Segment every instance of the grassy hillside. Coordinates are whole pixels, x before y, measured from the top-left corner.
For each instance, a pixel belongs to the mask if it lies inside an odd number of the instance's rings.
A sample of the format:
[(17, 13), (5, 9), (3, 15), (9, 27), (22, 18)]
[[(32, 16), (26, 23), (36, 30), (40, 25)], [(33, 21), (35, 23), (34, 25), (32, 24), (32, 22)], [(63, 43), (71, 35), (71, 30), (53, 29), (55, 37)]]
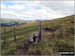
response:
[[(33, 46), (33, 45), (30, 46), (28, 52), (28, 54), (37, 54), (37, 50), (38, 52), (38, 53), (42, 55), (45, 54), (45, 55), (52, 54), (56, 54), (61, 51), (74, 51), (74, 15), (70, 16), (68, 16), (66, 17), (60, 18), (53, 20), (42, 21), (42, 39), (38, 44)], [(24, 39), (29, 39), (29, 36), (33, 34), (31, 33), (37, 31), (38, 33), (38, 26), (39, 22), (33, 22), (35, 23), (31, 23), (23, 25), (8, 27), (2, 27), (1, 30), (1, 47), (2, 45), (1, 50), (2, 48), (1, 53), (4, 54), (9, 55), (9, 54), (13, 55), (14, 53), (15, 51), (16, 53), (16, 46), (18, 49), (19, 44), (22, 44), (24, 41)], [(54, 39), (52, 36), (52, 32), (47, 32), (46, 30), (46, 33), (43, 29), (47, 28), (45, 27), (51, 28), (55, 28), (56, 30), (54, 33)], [(13, 37), (13, 27), (16, 27), (17, 42), (15, 43), (14, 44)], [(4, 47), (3, 40), (3, 29), (6, 28), (6, 47)], [(62, 33), (63, 33), (61, 38), (60, 32), (60, 28), (62, 25)]]

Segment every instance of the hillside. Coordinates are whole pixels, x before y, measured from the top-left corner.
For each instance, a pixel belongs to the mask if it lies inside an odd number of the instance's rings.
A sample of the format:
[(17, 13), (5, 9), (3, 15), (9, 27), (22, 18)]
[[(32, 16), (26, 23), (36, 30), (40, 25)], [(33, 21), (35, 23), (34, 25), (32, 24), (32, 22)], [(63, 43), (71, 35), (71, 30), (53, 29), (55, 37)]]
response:
[(29, 20), (23, 20), (17, 19), (13, 19), (1, 18), (0, 21), (1, 27), (9, 27), (7, 26), (11, 27), (9, 26), (15, 26), (25, 24), (33, 22)]
[[(61, 51), (74, 51), (74, 15), (70, 16), (66, 16), (68, 17), (59, 18), (54, 20), (46, 20), (41, 22), (42, 30), (42, 40), (37, 44), (33, 46), (33, 45), (30, 46), (28, 50), (28, 53), (26, 54), (31, 54), (36, 55), (34, 54), (47, 55), (56, 54)], [(16, 27), (16, 35), (17, 41), (18, 42), (14, 43), (13, 38), (13, 28), (14, 26), (10, 27), (2, 27), (1, 30), (2, 30), (1, 33), (1, 41), (2, 51), (1, 49), (2, 54), (11, 55), (15, 54), (13, 53), (16, 52), (16, 46), (17, 48), (17, 52), (19, 49), (19, 45), (22, 45), (26, 39), (28, 40), (30, 36), (31, 36), (33, 32), (38, 32), (38, 26), (39, 22), (35, 22), (33, 23), (25, 24), (23, 25), (15, 26)], [(6, 28), (6, 41), (7, 39), (6, 44), (7, 42), (6, 47), (7, 48), (4, 47), (3, 40), (3, 32), (4, 30), (2, 29)], [(50, 29), (51, 28), (56, 30), (54, 33), (54, 37), (52, 36), (53, 32), (48, 31), (44, 31), (45, 28), (49, 28)], [(60, 30), (61, 26), (62, 28), (62, 36), (59, 34), (61, 33)]]

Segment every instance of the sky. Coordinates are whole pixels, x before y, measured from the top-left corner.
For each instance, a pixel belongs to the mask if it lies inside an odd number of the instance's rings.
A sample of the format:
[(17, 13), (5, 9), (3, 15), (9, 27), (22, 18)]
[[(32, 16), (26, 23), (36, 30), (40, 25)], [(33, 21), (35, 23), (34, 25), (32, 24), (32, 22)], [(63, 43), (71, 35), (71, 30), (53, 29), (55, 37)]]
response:
[(51, 20), (57, 18), (63, 17), (71, 15), (75, 14), (74, 13), (74, 1), (1, 1), (1, 13), (0, 11), (1, 15), (1, 18), (17, 19), (28, 20)]

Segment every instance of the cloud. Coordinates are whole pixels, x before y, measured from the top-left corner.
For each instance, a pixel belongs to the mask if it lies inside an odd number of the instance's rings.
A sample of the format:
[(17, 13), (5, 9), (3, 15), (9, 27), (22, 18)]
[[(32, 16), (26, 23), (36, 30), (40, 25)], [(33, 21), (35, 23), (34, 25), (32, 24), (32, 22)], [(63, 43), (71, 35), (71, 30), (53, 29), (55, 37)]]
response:
[(1, 9), (5, 9), (7, 7), (3, 4), (1, 4)]
[(74, 14), (74, 1), (47, 1), (49, 2), (44, 3), (46, 2), (40, 2), (40, 4), (50, 8), (51, 9), (55, 11), (59, 11), (62, 12), (60, 13), (65, 15)]
[[(42, 19), (47, 20), (52, 20), (52, 19), (66, 16), (74, 14), (74, 1), (12, 1), (8, 2), (6, 1), (5, 3), (1, 2), (1, 17), (4, 18), (10, 18), (17, 19), (30, 20)], [(6, 4), (8, 3), (12, 3), (14, 5)]]
[(13, 6), (8, 6), (9, 9), (16, 10), (21, 10), (25, 9), (25, 6), (23, 5), (11, 5)]

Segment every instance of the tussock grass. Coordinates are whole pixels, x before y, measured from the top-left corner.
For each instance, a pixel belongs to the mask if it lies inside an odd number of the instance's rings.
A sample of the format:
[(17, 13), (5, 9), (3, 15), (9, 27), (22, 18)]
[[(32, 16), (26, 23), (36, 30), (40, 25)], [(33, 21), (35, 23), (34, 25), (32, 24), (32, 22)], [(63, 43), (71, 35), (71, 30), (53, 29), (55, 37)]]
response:
[[(42, 21), (42, 40), (37, 44), (35, 45), (31, 45), (29, 48), (28, 53), (31, 54), (37, 54), (44, 55), (48, 55), (53, 54), (51, 55), (56, 54), (54, 55), (58, 54), (59, 51), (74, 51), (74, 23), (72, 23), (74, 20), (74, 15), (66, 17), (53, 20), (48, 20)], [(16, 46), (17, 48), (19, 47), (15, 44), (23, 43), (24, 41), (24, 39), (29, 39), (29, 37), (32, 33), (33, 32), (38, 31), (38, 22), (33, 22), (35, 23), (24, 24), (26, 25), (14, 26), (15, 28), (16, 26), (16, 35), (17, 41), (18, 42), (14, 43), (13, 31), (13, 27), (6, 27), (6, 38), (7, 42), (6, 43), (6, 47), (4, 47), (3, 40), (3, 29), (4, 29), (2, 26), (1, 31), (1, 51), (2, 55), (10, 55), (8, 54), (13, 55), (16, 50)], [(47, 32), (43, 31), (43, 30), (45, 27), (58, 29), (54, 32), (54, 39), (52, 36), (52, 32)], [(60, 32), (60, 28), (62, 25), (62, 36), (61, 38)]]

